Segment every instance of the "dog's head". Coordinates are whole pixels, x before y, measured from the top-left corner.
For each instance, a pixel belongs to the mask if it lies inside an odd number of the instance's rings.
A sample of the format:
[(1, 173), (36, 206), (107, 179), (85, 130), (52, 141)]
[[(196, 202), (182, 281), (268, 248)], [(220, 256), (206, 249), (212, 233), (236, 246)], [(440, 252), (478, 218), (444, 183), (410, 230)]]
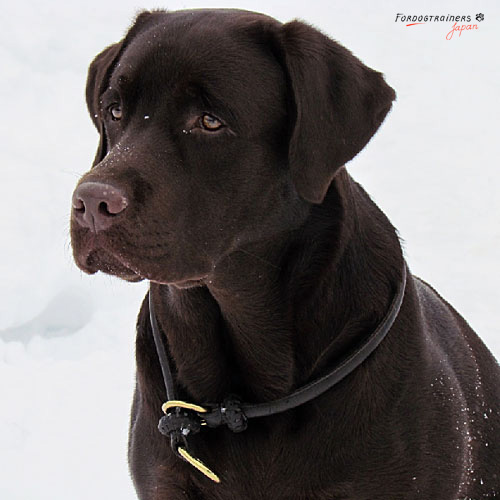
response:
[(310, 205), (321, 203), (337, 170), (361, 150), (380, 126), (396, 96), (380, 74), (366, 67), (347, 50), (303, 22), (280, 23), (266, 16), (237, 10), (198, 10), (175, 12), (143, 12), (122, 41), (105, 49), (91, 64), (87, 84), (87, 105), (101, 137), (93, 168), (83, 176), (74, 193), (71, 230), (75, 260), (81, 269), (90, 273), (100, 270), (129, 280), (150, 279), (154, 281), (188, 286), (207, 276), (221, 258), (245, 244), (271, 238), (302, 223)]

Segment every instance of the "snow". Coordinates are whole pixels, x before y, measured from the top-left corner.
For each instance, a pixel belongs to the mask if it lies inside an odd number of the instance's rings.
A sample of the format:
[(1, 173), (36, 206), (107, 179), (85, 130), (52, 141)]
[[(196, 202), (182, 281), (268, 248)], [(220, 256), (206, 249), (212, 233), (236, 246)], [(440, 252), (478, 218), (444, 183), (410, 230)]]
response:
[[(121, 38), (138, 9), (159, 7), (157, 2), (130, 0), (100, 2), (89, 0), (40, 2), (32, 0), (23, 3), (9, 2), (2, 6), (3, 22), (0, 37), (2, 116), (0, 123), (2, 177), (0, 199), (2, 246), (0, 304), (0, 472), (0, 497), (7, 500), (117, 498), (124, 500), (136, 498), (126, 465), (127, 424), (134, 381), (134, 321), (147, 285), (122, 283), (101, 275), (89, 277), (79, 272), (73, 262), (67, 232), (71, 194), (78, 177), (89, 168), (98, 140), (84, 105), (84, 89), (87, 64), (102, 48)], [(383, 71), (399, 97), (384, 126), (365, 150), (348, 167), (391, 219), (405, 241), (406, 256), (412, 270), (435, 286), (467, 319), (495, 354), (500, 357), (499, 218), (498, 173), (500, 101), (498, 97), (499, 65), (490, 55), (500, 43), (496, 22), (500, 13), (498, 1), (484, 1), (478, 6), (469, 2), (369, 2), (229, 1), (210, 2), (170, 0), (169, 9), (216, 6), (245, 8), (265, 12), (283, 21), (301, 17), (343, 43), (371, 67)], [(453, 23), (431, 23), (409, 27), (395, 20), (396, 14), (479, 14), (486, 16), (476, 29), (445, 39)]]

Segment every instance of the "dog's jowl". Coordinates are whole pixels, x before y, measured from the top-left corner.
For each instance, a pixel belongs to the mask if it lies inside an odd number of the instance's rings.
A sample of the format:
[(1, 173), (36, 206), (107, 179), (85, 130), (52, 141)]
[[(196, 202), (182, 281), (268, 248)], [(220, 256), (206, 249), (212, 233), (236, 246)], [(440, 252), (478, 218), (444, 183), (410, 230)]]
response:
[(74, 190), (71, 226), (72, 244), (77, 265), (88, 274), (100, 271), (131, 281), (149, 280), (152, 285), (139, 314), (137, 329), (137, 380), (130, 425), (129, 463), (140, 500), (218, 499), (453, 500), (500, 498), (500, 371), (498, 363), (460, 315), (435, 290), (407, 270), (396, 230), (344, 167), (372, 138), (389, 111), (396, 94), (380, 73), (367, 67), (343, 47), (304, 22), (280, 23), (264, 15), (237, 10), (143, 11), (123, 40), (103, 50), (90, 65), (86, 101), (101, 138), (93, 165)]

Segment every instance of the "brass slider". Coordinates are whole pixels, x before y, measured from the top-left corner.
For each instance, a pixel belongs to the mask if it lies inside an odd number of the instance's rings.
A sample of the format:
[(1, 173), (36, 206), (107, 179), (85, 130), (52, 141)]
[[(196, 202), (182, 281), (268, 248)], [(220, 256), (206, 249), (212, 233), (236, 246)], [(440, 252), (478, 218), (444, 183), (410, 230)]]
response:
[(211, 480), (217, 483), (220, 483), (220, 478), (204, 464), (198, 459), (190, 455), (188, 451), (183, 447), (178, 447), (178, 452), (187, 462), (198, 470)]
[(165, 402), (162, 406), (163, 413), (167, 413), (167, 410), (171, 408), (182, 408), (194, 411), (198, 413), (206, 413), (208, 410), (200, 406), (195, 404), (189, 403), (179, 400), (172, 400)]

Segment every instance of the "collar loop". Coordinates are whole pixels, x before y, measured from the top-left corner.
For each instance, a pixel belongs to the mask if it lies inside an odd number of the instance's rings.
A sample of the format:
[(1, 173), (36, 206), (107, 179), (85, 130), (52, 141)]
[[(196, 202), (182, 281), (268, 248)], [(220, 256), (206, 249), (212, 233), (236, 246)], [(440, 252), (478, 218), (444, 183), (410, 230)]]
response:
[(244, 404), (234, 397), (227, 397), (222, 404), (214, 404), (204, 407), (175, 399), (176, 394), (168, 356), (155, 315), (151, 287), (149, 293), (149, 306), (151, 326), (162, 372), (168, 400), (163, 406), (165, 414), (160, 420), (158, 427), (161, 433), (170, 437), (172, 449), (176, 455), (181, 457), (214, 481), (219, 482), (219, 478), (199, 460), (189, 454), (187, 439), (189, 435), (199, 433), (203, 424), (213, 429), (225, 424), (232, 432), (243, 432), (248, 426), (248, 419), (273, 415), (295, 408), (310, 401), (324, 393), (346, 377), (365, 361), (379, 345), (388, 333), (396, 320), (402, 304), (406, 288), (407, 266), (404, 262), (401, 279), (398, 289), (384, 318), (372, 334), (352, 353), (341, 362), (328, 374), (296, 390), (288, 396), (269, 402), (257, 404)]

